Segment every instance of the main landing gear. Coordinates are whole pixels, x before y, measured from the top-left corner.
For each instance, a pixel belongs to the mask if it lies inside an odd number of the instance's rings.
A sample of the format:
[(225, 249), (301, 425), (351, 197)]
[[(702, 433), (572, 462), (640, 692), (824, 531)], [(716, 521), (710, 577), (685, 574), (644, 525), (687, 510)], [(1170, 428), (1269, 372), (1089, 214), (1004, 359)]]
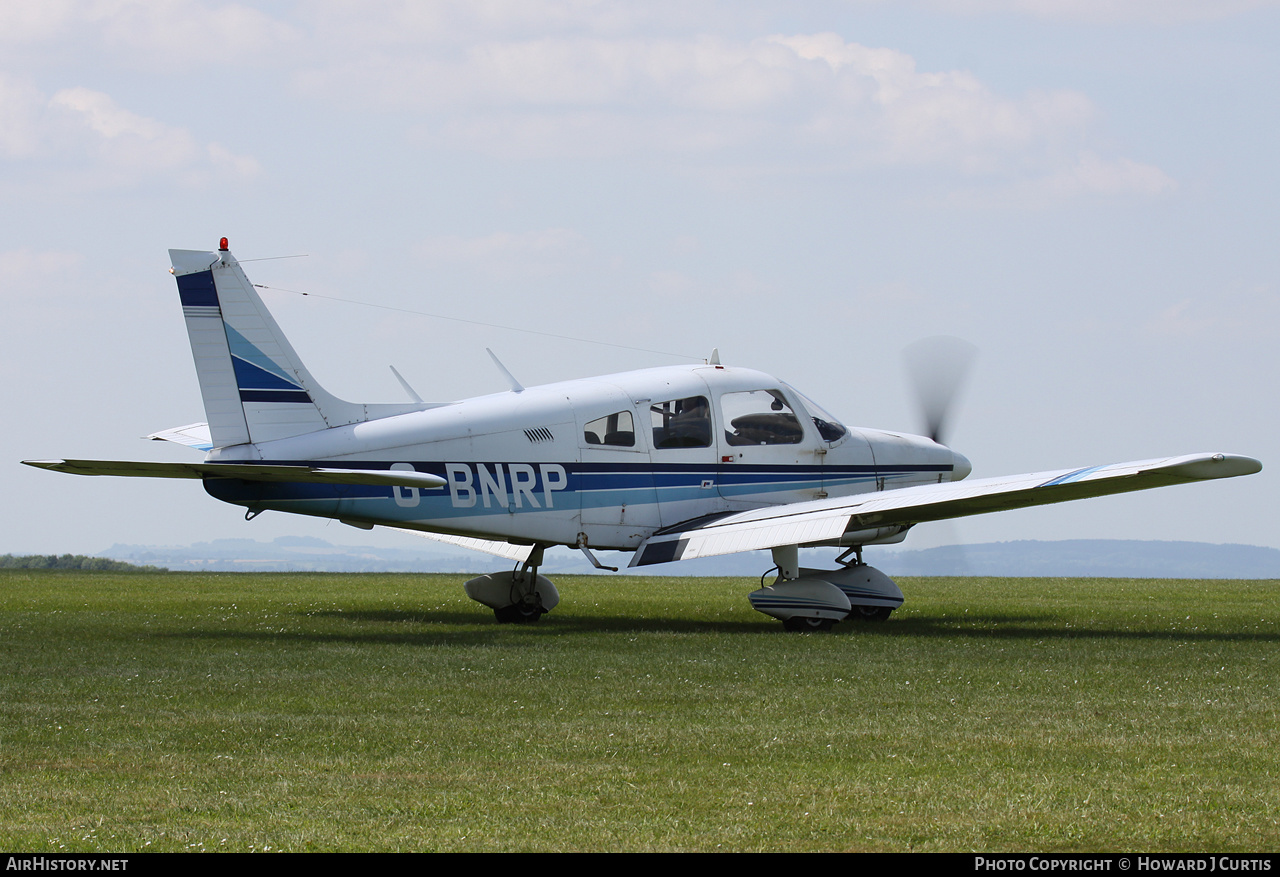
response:
[[(756, 610), (781, 620), (786, 631), (826, 631), (841, 620), (885, 621), (904, 600), (902, 593), (888, 576), (862, 562), (860, 548), (851, 549), (836, 559), (842, 568), (831, 570), (799, 568), (797, 545), (772, 549), (779, 576), (774, 582), (749, 594), (749, 600)], [(472, 599), (492, 608), (498, 623), (533, 623), (557, 606), (560, 598), (554, 584), (536, 572), (543, 561), (546, 545), (538, 544), (518, 569), (476, 577), (465, 583), (466, 594)]]
[(519, 569), (472, 578), (464, 585), (467, 595), (472, 599), (492, 608), (499, 623), (530, 623), (538, 621), (542, 615), (554, 609), (560, 599), (557, 590), (550, 580), (536, 573), (542, 563), (545, 546), (538, 544)]
[(902, 593), (888, 576), (862, 562), (860, 547), (851, 549), (836, 559), (843, 566), (836, 570), (817, 570), (798, 567), (798, 546), (786, 546), (772, 550), (779, 574), (775, 582), (747, 595), (754, 609), (781, 620), (787, 631), (825, 631), (841, 620), (885, 621), (904, 600)]

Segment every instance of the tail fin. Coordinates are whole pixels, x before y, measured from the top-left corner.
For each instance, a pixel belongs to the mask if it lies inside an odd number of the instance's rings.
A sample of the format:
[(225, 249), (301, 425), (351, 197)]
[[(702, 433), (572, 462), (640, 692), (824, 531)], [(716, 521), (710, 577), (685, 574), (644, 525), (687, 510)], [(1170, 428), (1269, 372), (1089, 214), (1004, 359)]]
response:
[(177, 283), (214, 448), (275, 440), (430, 407), (425, 404), (395, 405), (368, 405), (345, 402), (327, 393), (308, 372), (223, 241), (220, 252), (169, 250), (171, 264)]

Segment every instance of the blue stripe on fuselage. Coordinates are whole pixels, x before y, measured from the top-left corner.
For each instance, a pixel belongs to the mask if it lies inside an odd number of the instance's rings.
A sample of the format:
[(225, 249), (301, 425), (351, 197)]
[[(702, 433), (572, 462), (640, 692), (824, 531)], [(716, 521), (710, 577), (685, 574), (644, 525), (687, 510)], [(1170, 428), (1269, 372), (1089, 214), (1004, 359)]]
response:
[[(721, 497), (742, 498), (823, 486), (827, 489), (869, 483), (880, 477), (890, 481), (949, 471), (949, 467), (920, 465), (885, 468), (870, 466), (748, 465), (617, 463), (565, 463), (561, 464), (490, 462), (455, 463), (412, 463), (414, 470), (450, 479), (447, 466), (464, 467), (471, 480), (460, 486), (469, 505), (456, 503), (458, 487), (411, 488), (418, 499), (411, 517), (449, 517), (546, 510), (546, 503), (520, 502), (511, 467), (523, 467), (532, 479), (519, 485), (539, 499), (551, 494), (553, 510), (595, 508), (709, 498), (704, 482), (716, 482)], [(392, 488), (374, 485), (241, 481), (237, 479), (206, 479), (207, 490), (218, 499), (238, 504), (330, 506), (343, 501), (390, 501), (396, 496)], [(306, 461), (260, 461), (264, 465), (303, 465), (384, 471), (391, 468), (391, 462)], [(542, 467), (552, 465), (564, 470), (565, 484), (547, 485)], [(486, 479), (481, 478), (476, 467), (484, 467)], [(497, 494), (489, 488), (497, 483)]]

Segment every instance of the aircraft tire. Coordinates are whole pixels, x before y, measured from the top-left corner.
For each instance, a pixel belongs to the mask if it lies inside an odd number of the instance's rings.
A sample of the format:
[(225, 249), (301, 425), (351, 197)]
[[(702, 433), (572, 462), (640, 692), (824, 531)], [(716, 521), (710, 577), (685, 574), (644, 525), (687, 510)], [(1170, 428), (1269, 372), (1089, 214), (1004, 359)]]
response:
[(868, 606), (859, 606), (855, 605), (852, 609), (848, 618), (855, 620), (871, 622), (882, 622), (887, 621), (893, 611), (890, 607)]
[(793, 632), (825, 631), (830, 630), (834, 623), (833, 619), (792, 617), (783, 621), (784, 629)]
[(509, 606), (493, 610), (498, 623), (534, 623), (540, 620), (543, 613), (540, 607), (533, 607), (521, 604), (514, 604)]

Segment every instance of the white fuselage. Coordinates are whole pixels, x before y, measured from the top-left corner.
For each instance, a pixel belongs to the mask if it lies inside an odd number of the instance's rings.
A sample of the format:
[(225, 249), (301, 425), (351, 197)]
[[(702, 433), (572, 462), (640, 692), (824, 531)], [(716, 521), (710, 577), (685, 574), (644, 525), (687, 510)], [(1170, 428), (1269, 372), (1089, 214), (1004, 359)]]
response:
[(205, 482), (211, 495), (240, 505), (334, 518), (360, 525), (376, 524), (506, 541), (632, 550), (659, 529), (707, 515), (964, 478), (969, 461), (927, 438), (839, 426), (786, 384), (758, 371), (714, 365), (659, 368), (564, 382), (492, 395), (294, 437), (213, 451), (209, 461), (315, 462), (352, 468), (409, 469), (443, 476), (448, 486), (433, 488), (239, 482), (235, 480)]

